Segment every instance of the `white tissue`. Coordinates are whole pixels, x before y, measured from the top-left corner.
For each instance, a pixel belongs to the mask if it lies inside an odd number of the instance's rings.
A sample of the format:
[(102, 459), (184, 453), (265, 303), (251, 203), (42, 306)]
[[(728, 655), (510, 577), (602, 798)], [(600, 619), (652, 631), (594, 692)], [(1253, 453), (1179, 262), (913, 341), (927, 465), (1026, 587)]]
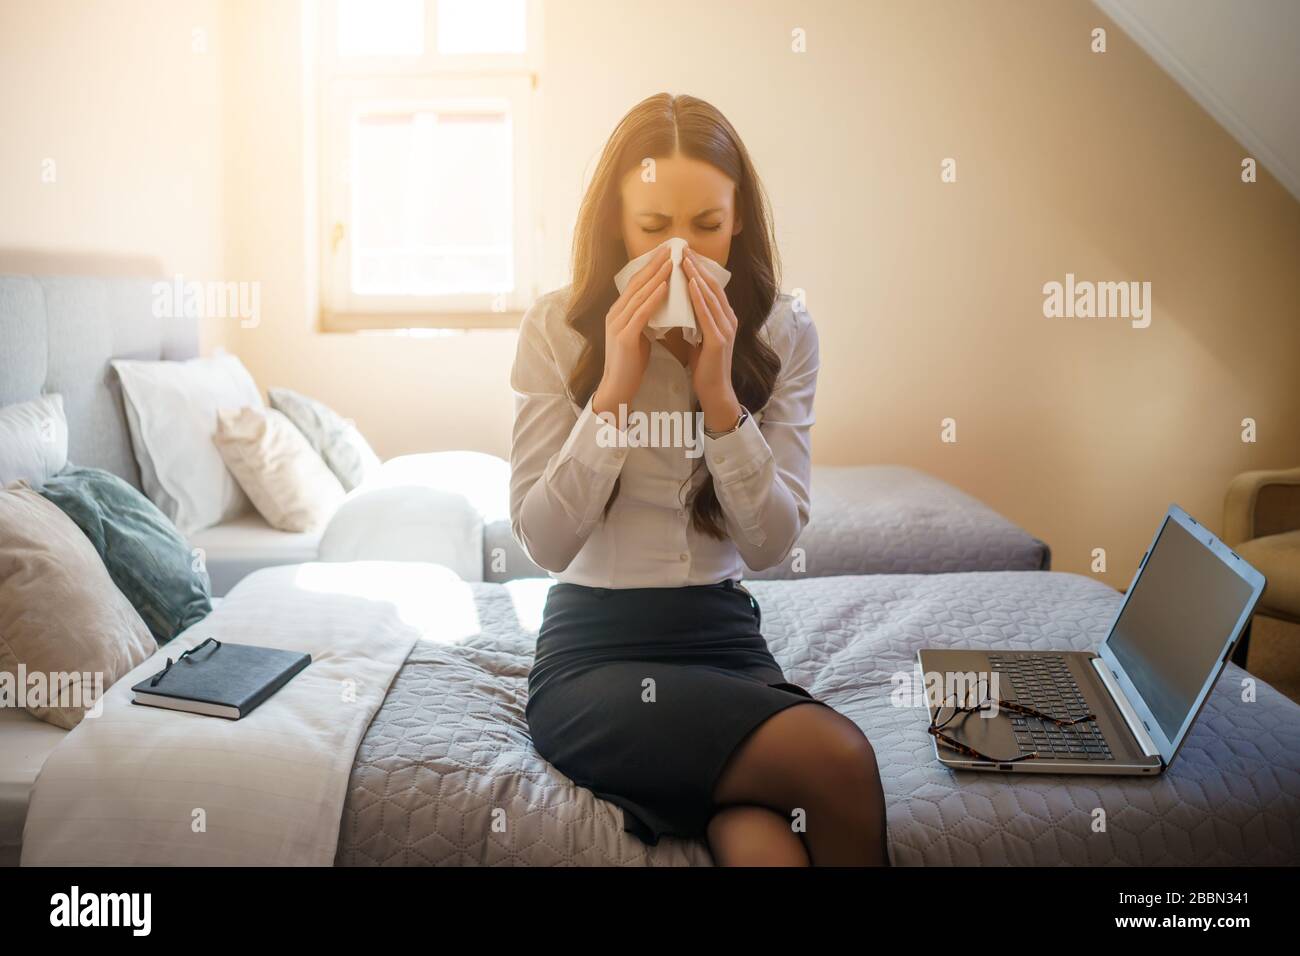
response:
[[(668, 282), (668, 294), (665, 302), (648, 321), (645, 332), (652, 340), (661, 339), (674, 328), (681, 328), (683, 339), (692, 345), (698, 345), (702, 339), (698, 329), (688, 287), (688, 278), (682, 266), (683, 250), (689, 245), (685, 239), (673, 237), (646, 253), (627, 263), (614, 278), (620, 295), (636, 273), (646, 265), (664, 245), (669, 246), (673, 267)], [(725, 288), (732, 274), (717, 262), (699, 254), (696, 260), (703, 270), (707, 270)]]

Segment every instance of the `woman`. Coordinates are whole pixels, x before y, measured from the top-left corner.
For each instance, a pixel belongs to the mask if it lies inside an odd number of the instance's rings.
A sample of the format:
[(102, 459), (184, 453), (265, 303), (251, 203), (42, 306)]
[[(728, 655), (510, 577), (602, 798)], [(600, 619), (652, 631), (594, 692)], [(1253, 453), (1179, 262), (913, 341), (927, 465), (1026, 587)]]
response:
[[(883, 795), (873, 750), (855, 723), (786, 679), (760, 632), (761, 609), (739, 582), (745, 567), (770, 568), (786, 558), (809, 518), (810, 430), (819, 360), (817, 334), (809, 316), (778, 290), (770, 216), (761, 183), (734, 128), (714, 107), (693, 97), (658, 94), (637, 105), (619, 124), (606, 146), (576, 222), (572, 285), (541, 297), (524, 317), (511, 382), (517, 400), (512, 446), (511, 510), (513, 534), (532, 559), (558, 580), (548, 593), (530, 680), (526, 718), (537, 750), (563, 774), (624, 809), (624, 829), (652, 845), (663, 835), (704, 838), (719, 865), (889, 865)], [(688, 243), (682, 262), (700, 341), (692, 346), (677, 329), (653, 341), (646, 323), (665, 299), (673, 266), (665, 248), (618, 293), (613, 277), (625, 264), (675, 237)], [(616, 441), (621, 412), (676, 412), (688, 428), (674, 447)], [(732, 272), (725, 288), (697, 262), (705, 256)], [(701, 412), (704, 434), (686, 441)]]

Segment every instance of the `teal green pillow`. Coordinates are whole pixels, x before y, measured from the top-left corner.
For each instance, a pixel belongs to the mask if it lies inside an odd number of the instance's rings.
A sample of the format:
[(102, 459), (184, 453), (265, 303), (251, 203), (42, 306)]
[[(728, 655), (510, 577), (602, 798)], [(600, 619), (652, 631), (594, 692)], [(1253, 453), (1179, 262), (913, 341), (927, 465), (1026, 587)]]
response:
[(67, 514), (89, 538), (100, 555), (114, 583), (136, 609), (160, 646), (203, 618), (211, 611), (210, 583), (205, 572), (194, 568), (189, 545), (170, 520), (133, 486), (109, 472), (93, 468), (69, 466), (44, 483), (40, 493)]

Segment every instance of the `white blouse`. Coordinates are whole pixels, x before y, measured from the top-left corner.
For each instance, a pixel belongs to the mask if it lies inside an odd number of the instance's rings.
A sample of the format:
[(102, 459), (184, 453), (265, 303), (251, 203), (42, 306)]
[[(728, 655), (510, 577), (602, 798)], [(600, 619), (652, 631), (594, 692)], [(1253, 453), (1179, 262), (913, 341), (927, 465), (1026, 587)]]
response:
[[(647, 370), (630, 407), (632, 412), (675, 411), (685, 442), (630, 446), (592, 410), (591, 398), (582, 408), (568, 398), (565, 385), (584, 344), (580, 335), (566, 324), (564, 311), (570, 285), (540, 297), (523, 316), (511, 379), (516, 408), (511, 447), (510, 511), (514, 537), (532, 560), (559, 581), (604, 588), (667, 587), (715, 583), (776, 565), (788, 556), (809, 518), (810, 438), (819, 355), (817, 330), (806, 310), (795, 311), (790, 296), (781, 293), (761, 333), (780, 357), (781, 368), (770, 400), (737, 430), (714, 440), (702, 432), (702, 416), (693, 416), (694, 394), (691, 373), (661, 342), (653, 342)], [(711, 473), (729, 537), (720, 541), (693, 528), (686, 493), (702, 485)], [(620, 490), (607, 516), (601, 516), (617, 478)]]

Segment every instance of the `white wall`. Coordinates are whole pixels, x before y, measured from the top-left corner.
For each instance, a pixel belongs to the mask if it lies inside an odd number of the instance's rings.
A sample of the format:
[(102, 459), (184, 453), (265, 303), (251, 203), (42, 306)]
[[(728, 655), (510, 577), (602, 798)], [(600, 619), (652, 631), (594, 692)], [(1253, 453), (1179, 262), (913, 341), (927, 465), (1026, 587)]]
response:
[[(826, 463), (907, 463), (952, 481), (1053, 545), (1056, 568), (1087, 572), (1093, 547), (1108, 549), (1108, 582), (1123, 587), (1170, 500), (1217, 527), (1226, 483), (1238, 470), (1300, 463), (1300, 207), (1267, 172), (1251, 187), (1239, 182), (1240, 146), (1087, 0), (908, 3), (665, 2), (651, 7), (591, 0), (552, 0), (547, 5), (542, 163), (548, 288), (566, 282), (571, 230), (582, 189), (613, 125), (636, 101), (659, 90), (694, 93), (715, 103), (742, 133), (773, 199), (786, 288), (804, 288), (824, 346), (813, 456)], [(237, 3), (229, 124), (244, 171), (233, 179), (227, 258), (239, 277), (263, 279), (268, 320), (259, 330), (232, 332), (233, 343), (264, 385), (285, 384), (319, 396), (355, 418), (383, 455), (463, 446), (507, 456), (512, 408), (507, 382), (515, 335), (493, 331), (423, 340), (315, 335), (309, 246), (303, 241), (303, 123), (297, 3)], [(1116, 321), (1050, 321), (1042, 316), (1042, 285), (1071, 273), (1098, 281), (1152, 281), (1154, 324), (1142, 331)], [(1089, 52), (1091, 29), (1110, 27), (1109, 52)], [(1240, 420), (1259, 421), (1260, 443), (1240, 442)], [(958, 159), (958, 183), (939, 183), (939, 162)], [(938, 441), (944, 417), (958, 420), (958, 443)], [(806, 29), (808, 53), (791, 53), (790, 33)]]
[[(117, 0), (111, 3), (65, 0), (32, 3), (7, 2), (0, 6), (0, 230), (0, 272), (125, 273), (219, 279), (223, 274), (224, 229), (221, 80), (225, 40), (219, 0)], [(220, 341), (223, 331), (217, 323), (204, 330), (209, 347)]]
[(1292, 195), (1300, 199), (1300, 44), (1300, 2), (1285, 0), (1094, 0), (1169, 74), (1288, 188)]

